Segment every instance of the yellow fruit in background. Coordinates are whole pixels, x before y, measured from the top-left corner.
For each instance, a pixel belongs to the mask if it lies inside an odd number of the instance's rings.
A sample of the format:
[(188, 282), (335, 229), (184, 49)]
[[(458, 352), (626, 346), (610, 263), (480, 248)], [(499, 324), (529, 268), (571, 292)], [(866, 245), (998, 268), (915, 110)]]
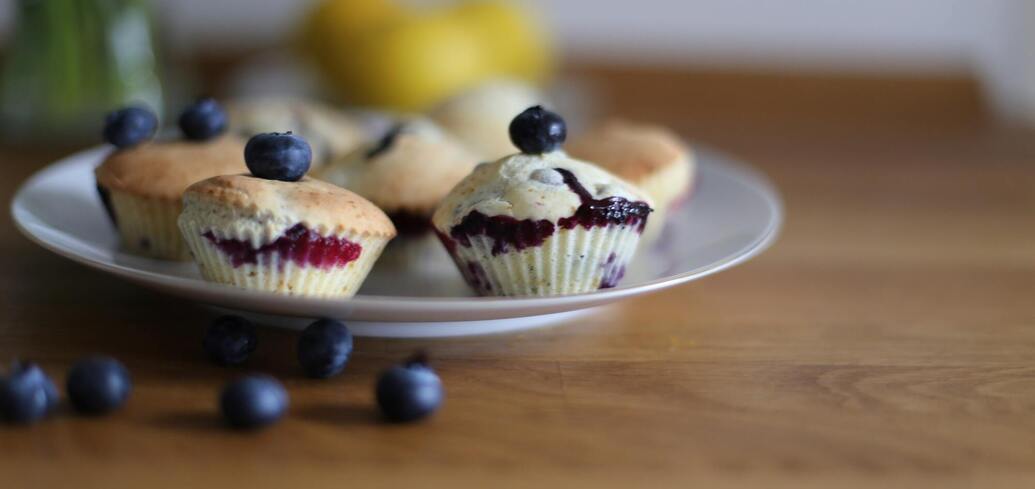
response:
[(463, 24), (476, 31), (485, 48), (491, 54), (490, 61), (496, 63), (500, 74), (524, 79), (533, 82), (540, 82), (546, 79), (552, 69), (553, 61), (550, 49), (550, 37), (537, 18), (528, 11), (511, 2), (497, 0), (469, 1), (460, 2), (451, 11)]
[(351, 58), (342, 61), (349, 71), (349, 98), (360, 104), (383, 106), (405, 111), (421, 111), (462, 87), (470, 86), (492, 74), (490, 65), (486, 60), (482, 45), (472, 32), (457, 25), (456, 20), (447, 15), (436, 13), (396, 22), (374, 36), (367, 37), (354, 44)]
[(318, 5), (306, 19), (301, 36), (302, 45), (312, 56), (331, 85), (349, 102), (404, 111), (420, 111), (464, 89), (491, 78), (512, 77), (535, 82), (544, 81), (552, 67), (548, 39), (528, 12), (511, 3), (499, 0), (471, 1), (414, 9), (397, 0), (326, 0)]
[(349, 75), (340, 62), (350, 56), (353, 43), (384, 25), (409, 14), (394, 0), (328, 0), (319, 3), (308, 15), (303, 22), (300, 34), (301, 45), (313, 58), (330, 79), (348, 84), (346, 79)]

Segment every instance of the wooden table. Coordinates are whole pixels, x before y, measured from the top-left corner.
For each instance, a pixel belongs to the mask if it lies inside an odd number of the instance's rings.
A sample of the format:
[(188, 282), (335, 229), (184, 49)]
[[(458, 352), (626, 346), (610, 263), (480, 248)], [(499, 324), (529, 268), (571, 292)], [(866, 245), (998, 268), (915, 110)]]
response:
[[(1034, 487), (1035, 470), (1035, 143), (1030, 132), (997, 127), (984, 117), (975, 85), (964, 79), (893, 79), (680, 73), (643, 70), (584, 69), (580, 73), (613, 103), (606, 110), (672, 124), (684, 133), (752, 161), (773, 178), (786, 199), (787, 225), (773, 249), (743, 266), (676, 289), (626, 302), (560, 327), (505, 336), (423, 341), (360, 339), (346, 374), (327, 381), (307, 380), (295, 368), (293, 333), (266, 329), (249, 369), (273, 373), (285, 382), (293, 399), (289, 417), (276, 427), (253, 435), (222, 429), (214, 407), (218, 388), (242, 371), (211, 366), (200, 353), (200, 335), (213, 313), (195, 305), (153, 293), (53, 256), (18, 236), (5, 212), (0, 221), (0, 356), (37, 358), (59, 382), (72, 360), (99, 351), (121, 358), (131, 369), (136, 388), (125, 410), (106, 419), (84, 419), (67, 412), (30, 428), (0, 428), (0, 487), (290, 487), (729, 487), (747, 484), (759, 487)], [(373, 412), (372, 385), (377, 371), (418, 348), (430, 349), (449, 393), (445, 408), (427, 423), (404, 426), (382, 424)], [(0, 156), (0, 194), (6, 202), (19, 182), (61, 150), (5, 149)]]

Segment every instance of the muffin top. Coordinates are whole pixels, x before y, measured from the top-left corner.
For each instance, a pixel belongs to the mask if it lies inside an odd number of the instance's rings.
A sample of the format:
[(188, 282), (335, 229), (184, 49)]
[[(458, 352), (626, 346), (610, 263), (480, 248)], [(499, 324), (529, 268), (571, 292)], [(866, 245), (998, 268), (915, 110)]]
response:
[(623, 120), (613, 119), (602, 124), (576, 138), (566, 145), (566, 149), (573, 157), (592, 162), (629, 181), (637, 184), (672, 165), (688, 165), (688, 149), (679, 137), (666, 128), (653, 125), (628, 122)]
[(572, 218), (580, 208), (607, 199), (615, 201), (651, 205), (648, 197), (630, 184), (594, 165), (571, 158), (562, 150), (541, 154), (517, 154), (503, 158), (493, 163), (483, 163), (453, 189), (434, 214), (433, 221), (435, 227), (444, 232), (460, 222), (469, 214), (476, 211), (487, 216), (505, 216), (520, 220), (545, 220), (553, 222)]
[(184, 213), (206, 214), (206, 222), (213, 222), (213, 230), (218, 236), (221, 230), (228, 231), (242, 220), (247, 220), (265, 227), (272, 235), (300, 224), (326, 235), (348, 232), (371, 236), (392, 237), (397, 232), (386, 214), (369, 201), (349, 191), (329, 183), (307, 177), (295, 182), (262, 179), (248, 174), (214, 176), (190, 186), (184, 193)]
[(478, 152), (486, 159), (493, 160), (518, 152), (508, 136), (508, 127), (512, 119), (526, 108), (544, 103), (544, 96), (532, 87), (516, 81), (506, 80), (495, 80), (465, 91), (446, 100), (431, 112), (431, 117), (444, 128), (454, 134), (472, 149)]
[(388, 132), (381, 140), (358, 149), (348, 155), (321, 168), (316, 173), (317, 177), (349, 189), (370, 200), (390, 214), (405, 212), (418, 215), (430, 215), (452, 188), (472, 170), (479, 160), (468, 149), (427, 119), (413, 119), (397, 126)]
[(235, 136), (223, 136), (212, 140), (203, 142), (185, 141), (149, 142), (130, 148), (113, 151), (95, 171), (97, 183), (105, 188), (145, 197), (172, 200), (178, 200), (189, 185), (204, 179), (218, 175), (246, 172), (243, 156), (244, 142)]
[(318, 103), (301, 99), (286, 97), (257, 97), (232, 101), (227, 106), (232, 131), (246, 138), (258, 133), (291, 131), (305, 138), (312, 147), (314, 164), (319, 165), (344, 155), (368, 141), (369, 135), (363, 123), (357, 118), (350, 116), (346, 113)]

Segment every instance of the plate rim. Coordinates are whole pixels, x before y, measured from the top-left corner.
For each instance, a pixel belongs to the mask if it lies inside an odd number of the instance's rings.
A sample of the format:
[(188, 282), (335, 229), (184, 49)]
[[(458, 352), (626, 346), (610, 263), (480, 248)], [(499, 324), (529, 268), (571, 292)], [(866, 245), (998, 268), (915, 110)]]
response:
[[(331, 299), (300, 297), (289, 297), (301, 307), (315, 311), (347, 308), (352, 313), (374, 310), (389, 306), (402, 313), (424, 311), (439, 313), (455, 310), (461, 305), (467, 313), (498, 311), (497, 318), (529, 316), (517, 311), (533, 309), (542, 314), (609, 303), (629, 296), (656, 292), (714, 274), (747, 261), (769, 248), (778, 237), (784, 221), (784, 209), (780, 193), (763, 172), (722, 152), (700, 144), (694, 144), (694, 152), (711, 158), (698, 158), (699, 164), (705, 164), (728, 173), (735, 173), (739, 179), (749, 180), (752, 186), (758, 188), (771, 216), (766, 228), (756, 239), (720, 260), (695, 269), (631, 285), (584, 293), (549, 297), (431, 297), (373, 295), (359, 294), (347, 299)], [(19, 185), (9, 205), (12, 221), (21, 234), (40, 247), (79, 264), (109, 273), (153, 289), (175, 289), (177, 295), (210, 304), (216, 303), (203, 297), (211, 293), (220, 294), (238, 303), (267, 298), (289, 298), (278, 294), (240, 289), (191, 278), (169, 275), (119, 264), (85, 255), (64, 244), (46, 240), (30, 228), (35, 225), (44, 230), (47, 226), (23, 205), (25, 193), (39, 181), (65, 167), (80, 164), (80, 160), (98, 158), (111, 149), (101, 146), (75, 152), (59, 159), (38, 170)], [(275, 308), (249, 308), (262, 312), (272, 312)]]

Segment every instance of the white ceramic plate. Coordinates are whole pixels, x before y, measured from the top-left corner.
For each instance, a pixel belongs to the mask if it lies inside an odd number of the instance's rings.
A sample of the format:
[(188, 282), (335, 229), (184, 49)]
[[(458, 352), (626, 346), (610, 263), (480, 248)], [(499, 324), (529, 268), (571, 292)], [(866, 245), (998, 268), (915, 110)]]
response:
[[(656, 246), (640, 251), (619, 287), (585, 294), (544, 298), (475, 298), (453, 270), (401, 273), (375, 269), (357, 296), (347, 300), (308, 299), (254, 292), (203, 282), (193, 263), (175, 263), (138, 257), (120, 251), (115, 233), (97, 196), (92, 170), (107, 153), (104, 147), (74, 154), (43, 169), (25, 182), (16, 194), (10, 210), (20, 231), (39, 245), (69, 259), (156, 290), (222, 308), (262, 314), (264, 321), (297, 327), (300, 318), (329, 317), (348, 319), (355, 334), (381, 336), (441, 336), (488, 333), (539, 326), (565, 319), (574, 312), (685, 283), (736, 265), (761, 252), (776, 236), (782, 217), (781, 203), (775, 190), (762, 174), (707, 149), (698, 151), (699, 175), (691, 200), (672, 213), (663, 237)], [(272, 321), (269, 314), (283, 317)]]

